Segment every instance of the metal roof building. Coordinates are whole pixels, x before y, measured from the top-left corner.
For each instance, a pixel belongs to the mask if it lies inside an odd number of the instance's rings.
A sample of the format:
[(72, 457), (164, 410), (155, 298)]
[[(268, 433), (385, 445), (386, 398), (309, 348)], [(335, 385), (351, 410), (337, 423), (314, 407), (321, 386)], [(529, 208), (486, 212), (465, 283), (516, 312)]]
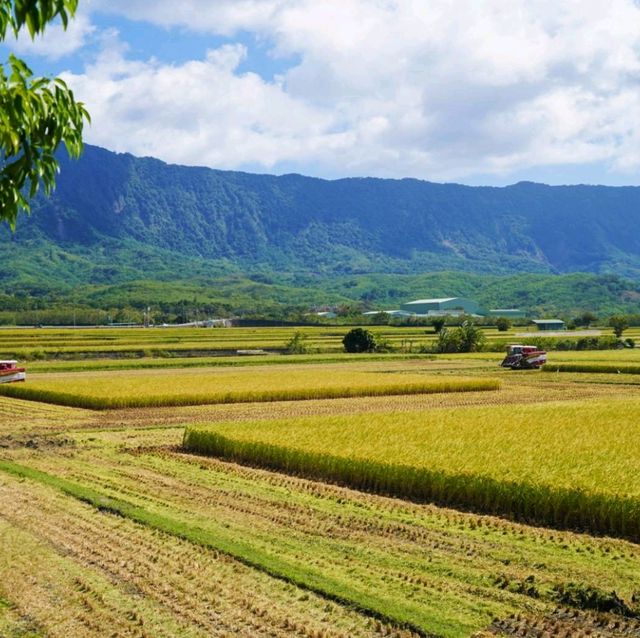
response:
[(374, 311), (368, 311), (363, 313), (363, 316), (372, 316), (382, 314), (386, 314), (395, 317), (408, 317), (413, 316), (414, 313), (409, 312), (401, 310), (376, 310)]
[(485, 314), (477, 303), (471, 299), (460, 297), (448, 297), (444, 298), (421, 299), (409, 302), (401, 305), (402, 310), (413, 313), (423, 315), (459, 315), (463, 314), (476, 315), (481, 315)]

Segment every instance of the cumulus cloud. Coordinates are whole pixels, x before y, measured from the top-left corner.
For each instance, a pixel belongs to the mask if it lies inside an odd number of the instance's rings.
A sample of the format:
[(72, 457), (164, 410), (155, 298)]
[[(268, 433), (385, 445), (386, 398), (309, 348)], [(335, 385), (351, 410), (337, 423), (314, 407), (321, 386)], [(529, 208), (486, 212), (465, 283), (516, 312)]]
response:
[(13, 41), (11, 46), (19, 55), (32, 55), (46, 58), (53, 61), (58, 60), (79, 50), (85, 45), (90, 37), (97, 30), (86, 13), (78, 13), (65, 30), (60, 23), (49, 25), (43, 34), (32, 40), (26, 31), (21, 32), (19, 38)]
[(280, 86), (266, 82), (254, 73), (236, 73), (237, 68), (247, 53), (242, 45), (227, 45), (208, 51), (205, 59), (174, 66), (152, 60), (144, 62), (126, 60), (126, 48), (111, 35), (111, 40), (95, 63), (82, 74), (65, 73), (63, 77), (81, 98), (87, 100), (93, 123), (88, 136), (90, 141), (116, 150), (156, 156), (175, 162), (216, 166), (239, 167), (252, 162), (270, 167), (289, 159), (304, 159), (320, 145), (336, 145), (344, 134), (329, 134), (332, 116), (291, 98)]
[(247, 55), (246, 47), (235, 43), (210, 51), (205, 58), (177, 66), (128, 59), (126, 51), (110, 45), (84, 74), (68, 77), (80, 95), (89, 103), (94, 119), (91, 141), (122, 150), (156, 155), (166, 160), (226, 167), (261, 166), (267, 168), (312, 166), (320, 174), (364, 174), (462, 180), (477, 174), (505, 175), (538, 166), (600, 162), (614, 172), (640, 169), (640, 90), (640, 8), (634, 0), (553, 0), (324, 0), (155, 0), (93, 0), (94, 9), (195, 32), (227, 35), (248, 32), (269, 45), (270, 55), (298, 61), (274, 81), (238, 69)]

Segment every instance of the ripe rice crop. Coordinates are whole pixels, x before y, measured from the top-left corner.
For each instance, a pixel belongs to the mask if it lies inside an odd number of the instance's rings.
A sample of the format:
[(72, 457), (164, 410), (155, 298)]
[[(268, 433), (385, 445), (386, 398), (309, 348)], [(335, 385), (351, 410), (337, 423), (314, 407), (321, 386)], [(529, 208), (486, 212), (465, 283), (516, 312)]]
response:
[[(52, 360), (28, 363), (29, 372), (69, 372), (111, 370), (132, 370), (172, 368), (239, 367), (262, 365), (283, 365), (313, 363), (358, 363), (372, 361), (391, 361), (411, 359), (417, 356), (402, 353), (384, 354), (375, 353), (369, 354), (334, 353), (330, 354), (293, 355), (282, 354), (251, 356), (175, 357), (157, 358), (153, 357), (135, 358), (102, 358), (74, 360)], [(420, 360), (434, 359), (435, 355), (421, 355)]]
[(499, 380), (484, 378), (465, 378), (429, 376), (418, 374), (367, 372), (352, 370), (307, 368), (294, 371), (254, 367), (240, 370), (218, 370), (214, 371), (184, 370), (177, 375), (169, 371), (151, 371), (114, 375), (109, 373), (46, 375), (22, 384), (7, 384), (0, 387), (0, 395), (68, 406), (98, 409), (192, 405), (227, 403), (341, 398), (349, 397), (494, 390), (499, 388)]
[(547, 372), (561, 372), (584, 373), (608, 373), (617, 374), (640, 374), (640, 366), (635, 366), (623, 365), (582, 363), (572, 364), (557, 364), (544, 366), (543, 370)]
[[(191, 328), (131, 328), (27, 329), (0, 329), (0, 355), (13, 357), (25, 360), (54, 359), (78, 359), (101, 356), (132, 358), (147, 356), (161, 357), (200, 353), (215, 355), (222, 352), (229, 353), (239, 349), (266, 349), (279, 352), (300, 328), (294, 327), (261, 327), (257, 328), (217, 328), (213, 329)], [(349, 328), (341, 326), (323, 327), (305, 326), (303, 332), (308, 338), (306, 345), (321, 352), (343, 352), (342, 339)], [(410, 343), (417, 349), (420, 345), (433, 340), (435, 334), (425, 334), (424, 328), (386, 326), (382, 328), (371, 327), (372, 331), (402, 349)]]
[(332, 481), (362, 489), (457, 506), (563, 528), (577, 528), (640, 540), (640, 432), (637, 427), (640, 399), (585, 403), (560, 402), (537, 405), (437, 409), (419, 413), (354, 415), (261, 422), (190, 426), (184, 434), (185, 449)]

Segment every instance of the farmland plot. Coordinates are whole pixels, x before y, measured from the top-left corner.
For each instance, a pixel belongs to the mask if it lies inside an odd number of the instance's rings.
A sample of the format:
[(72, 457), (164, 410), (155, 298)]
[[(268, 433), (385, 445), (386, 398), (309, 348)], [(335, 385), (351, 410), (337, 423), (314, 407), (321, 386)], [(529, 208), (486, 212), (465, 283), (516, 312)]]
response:
[(46, 635), (65, 637), (107, 635), (163, 637), (246, 636), (287, 636), (293, 631), (302, 636), (323, 636), (339, 638), (376, 635), (375, 623), (335, 604), (254, 571), (232, 559), (119, 518), (102, 514), (90, 507), (34, 484), (19, 483), (3, 475), (0, 479), (0, 500), (2, 504), (0, 526), (3, 551), (0, 557), (0, 595), (11, 598), (13, 608), (31, 619), (35, 629)]
[(402, 395), (445, 392), (463, 392), (499, 389), (499, 381), (491, 378), (447, 377), (428, 376), (423, 374), (393, 374), (321, 367), (289, 370), (254, 367), (250, 369), (205, 371), (185, 370), (177, 374), (172, 371), (145, 371), (118, 374), (96, 373), (33, 376), (28, 384), (0, 384), (0, 395), (64, 405), (96, 409), (155, 406), (169, 406), (266, 401), (280, 401), (361, 396)]
[(584, 405), (565, 402), (526, 406), (482, 407), (434, 410), (424, 413), (357, 415), (321, 419), (304, 419), (188, 427), (183, 442), (187, 450), (303, 474), (369, 490), (463, 506), (545, 524), (621, 535), (640, 541), (640, 482), (636, 471), (640, 464), (640, 432), (637, 426), (640, 409), (640, 398), (628, 400), (594, 402)]
[[(30, 369), (79, 371), (30, 375), (20, 388), (54, 386), (56, 391), (91, 399), (115, 399), (111, 409), (99, 411), (0, 396), (0, 636), (103, 636), (106, 628), (118, 636), (298, 636), (310, 638), (360, 636), (545, 636), (627, 638), (640, 634), (640, 545), (625, 540), (523, 525), (502, 519), (376, 495), (374, 491), (392, 491), (378, 475), (375, 485), (358, 483), (391, 457), (421, 471), (434, 469), (446, 479), (463, 474), (464, 482), (446, 488), (445, 502), (513, 516), (519, 504), (528, 503), (522, 517), (552, 525), (607, 530), (629, 536), (636, 514), (625, 506), (638, 499), (637, 458), (638, 375), (514, 373), (497, 368), (500, 353), (408, 358), (339, 355), (269, 356), (263, 363), (231, 356), (216, 369), (179, 367), (207, 364), (206, 357), (173, 360), (150, 355), (172, 345), (205, 351), (213, 344), (285, 342), (292, 330), (223, 331), (16, 331), (4, 343), (37, 350), (69, 348), (63, 359), (33, 364)], [(323, 398), (331, 385), (377, 389), (410, 382), (491, 381), (499, 378), (501, 390)], [(236, 457), (254, 468), (180, 450), (185, 427), (222, 437), (232, 446), (252, 445), (261, 455)], [(230, 381), (224, 392), (253, 393), (314, 391), (303, 400), (219, 403), (221, 379)], [(552, 353), (559, 363), (637, 364), (637, 352)], [(357, 465), (348, 481), (326, 472), (319, 460), (331, 456)], [(254, 466), (284, 467), (281, 459), (302, 449), (316, 465), (280, 472)], [(339, 343), (340, 329), (318, 328), (312, 340), (329, 350)], [(95, 353), (112, 346), (114, 357), (144, 351), (145, 358), (77, 359), (88, 346)], [(187, 395), (186, 385), (208, 396), (206, 405), (172, 405)], [(173, 403), (114, 408), (169, 393)], [(471, 505), (459, 496), (477, 495), (478, 476), (486, 498)], [(584, 524), (574, 522), (574, 512), (597, 512)], [(361, 485), (372, 492), (358, 492), (331, 481)], [(132, 371), (99, 373), (99, 369), (125, 365)], [(145, 370), (147, 365), (178, 366), (178, 370)], [(322, 480), (309, 480), (286, 473), (293, 470)], [(406, 340), (408, 333), (398, 330), (391, 340)]]
[(193, 536), (193, 547), (204, 545), (248, 561), (256, 568), (349, 603), (430, 635), (463, 637), (490, 625), (494, 617), (506, 618), (524, 609), (535, 619), (552, 612), (561, 600), (560, 593), (568, 583), (576, 582), (607, 597), (613, 588), (628, 606), (636, 589), (640, 558), (639, 547), (626, 542), (530, 528), (487, 517), (417, 505), (263, 471), (244, 468), (147, 446), (179, 442), (179, 430), (146, 430), (135, 433), (125, 432), (77, 434), (75, 447), (36, 457), (27, 450), (13, 450), (12, 457), (19, 462), (103, 495), (96, 505), (103, 507), (113, 498), (128, 503), (119, 522), (143, 512), (145, 528), (173, 523), (164, 533)]

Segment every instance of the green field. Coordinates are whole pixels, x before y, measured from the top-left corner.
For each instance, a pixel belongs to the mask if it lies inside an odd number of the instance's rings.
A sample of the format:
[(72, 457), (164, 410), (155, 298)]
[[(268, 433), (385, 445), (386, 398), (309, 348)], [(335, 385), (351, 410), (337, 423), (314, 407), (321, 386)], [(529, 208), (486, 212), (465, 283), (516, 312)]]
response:
[[(600, 367), (640, 365), (639, 351), (550, 352), (550, 364), (594, 366), (597, 372), (514, 372), (498, 368), (500, 352), (425, 356), (403, 352), (356, 356), (337, 353), (341, 333), (321, 329), (312, 337), (330, 349), (321, 354), (212, 357), (210, 343), (282, 343), (295, 332), (278, 328), (234, 331), (59, 330), (8, 331), (3, 347), (10, 351), (13, 337), (21, 347), (41, 351), (45, 358), (27, 364), (28, 382), (3, 386), (0, 411), (0, 635), (69, 637), (116, 636), (379, 637), (595, 636), (617, 638), (640, 635), (639, 447), (640, 384), (633, 374), (606, 374)], [(123, 356), (168, 345), (167, 334), (184, 350), (185, 357)], [(86, 357), (85, 347), (104, 352), (120, 347), (118, 356)], [(393, 332), (399, 344), (420, 330)]]

